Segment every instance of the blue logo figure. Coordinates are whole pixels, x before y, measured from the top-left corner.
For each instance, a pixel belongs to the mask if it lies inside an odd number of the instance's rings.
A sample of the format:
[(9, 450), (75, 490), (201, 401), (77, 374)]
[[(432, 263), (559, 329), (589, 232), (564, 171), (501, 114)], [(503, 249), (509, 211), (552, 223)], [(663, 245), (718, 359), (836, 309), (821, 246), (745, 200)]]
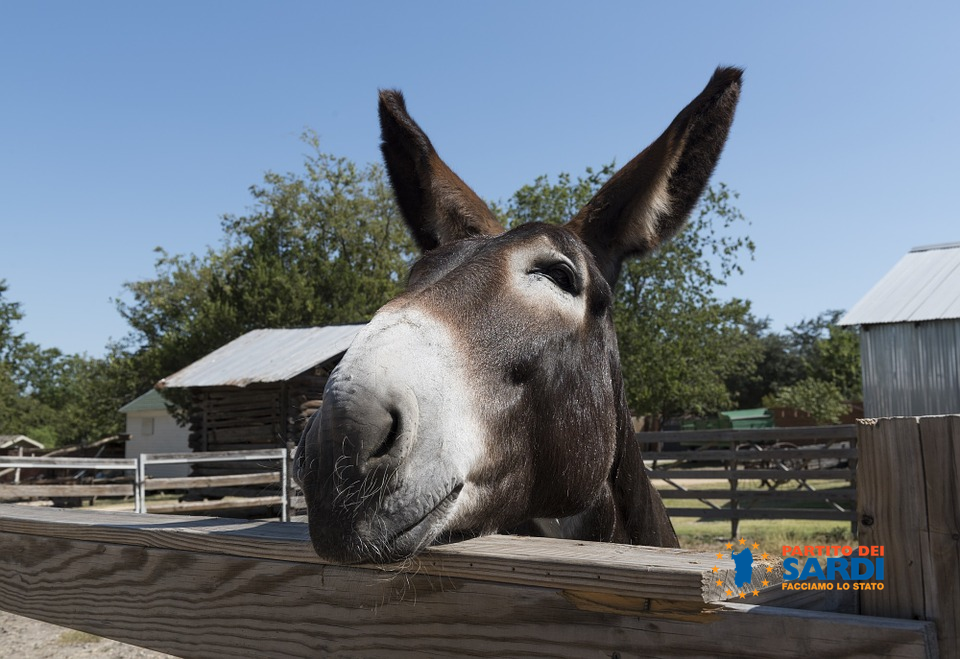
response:
[(744, 548), (741, 552), (732, 554), (735, 564), (735, 584), (738, 586), (750, 585), (752, 578), (753, 557), (749, 548)]

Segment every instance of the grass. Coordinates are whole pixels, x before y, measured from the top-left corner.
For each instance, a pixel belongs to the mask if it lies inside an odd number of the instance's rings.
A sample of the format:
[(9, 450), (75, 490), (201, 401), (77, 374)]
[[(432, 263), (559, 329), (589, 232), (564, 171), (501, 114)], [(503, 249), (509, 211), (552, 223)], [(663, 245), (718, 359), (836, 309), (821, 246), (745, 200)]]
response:
[[(772, 520), (740, 520), (737, 539), (744, 538), (751, 544), (757, 542), (762, 550), (774, 555), (781, 555), (783, 546), (830, 545), (857, 545), (857, 538), (851, 531), (850, 522), (807, 520), (776, 519)], [(713, 551), (730, 540), (731, 524), (729, 520), (711, 521), (701, 521), (694, 517), (671, 517), (682, 547), (686, 549)], [(689, 490), (712, 490), (725, 489), (728, 481), (706, 482), (692, 480), (684, 481), (684, 487)], [(845, 481), (808, 481), (812, 487), (828, 496), (832, 489), (850, 486)], [(670, 507), (696, 508), (708, 508), (707, 504), (695, 499), (665, 499), (669, 511)], [(758, 481), (742, 481), (737, 485), (740, 491), (760, 490), (765, 489)], [(816, 508), (825, 505), (810, 501), (788, 503), (785, 507), (798, 508)], [(786, 483), (779, 488), (797, 488), (794, 483)], [(724, 506), (729, 502), (716, 499), (713, 504)], [(662, 488), (670, 487), (662, 483), (656, 484)], [(772, 504), (763, 508), (775, 508)]]
[(57, 643), (63, 645), (77, 645), (97, 643), (103, 640), (103, 638), (95, 635), (80, 631), (74, 630), (69, 630), (60, 634), (57, 639)]
[[(850, 525), (842, 522), (798, 520), (748, 520), (740, 522), (738, 537), (747, 539), (750, 543), (757, 542), (764, 551), (772, 554), (781, 555), (783, 545), (793, 546), (818, 545), (847, 545), (856, 546), (857, 541), (850, 531)], [(672, 518), (682, 548), (688, 549), (711, 551), (729, 541), (731, 526), (729, 521), (719, 521), (701, 522), (692, 517)]]

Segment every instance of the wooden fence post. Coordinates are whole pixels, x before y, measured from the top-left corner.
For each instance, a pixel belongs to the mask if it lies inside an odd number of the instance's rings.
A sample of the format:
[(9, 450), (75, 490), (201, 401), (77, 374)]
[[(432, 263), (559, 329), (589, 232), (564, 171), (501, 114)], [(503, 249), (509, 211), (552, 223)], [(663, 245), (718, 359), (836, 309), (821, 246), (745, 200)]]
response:
[(729, 484), (731, 492), (730, 500), (731, 520), (731, 539), (737, 538), (739, 529), (739, 518), (737, 514), (739, 503), (737, 496), (738, 480), (735, 473), (738, 467), (738, 462), (736, 456), (736, 441), (731, 441), (730, 446), (734, 456), (727, 466), (733, 473), (734, 478), (729, 479)]
[(890, 418), (861, 421), (858, 436), (859, 459), (858, 484), (859, 541), (861, 545), (883, 545), (885, 549), (883, 590), (860, 591), (861, 613), (868, 615), (929, 620), (936, 622), (941, 657), (960, 657), (960, 415)]

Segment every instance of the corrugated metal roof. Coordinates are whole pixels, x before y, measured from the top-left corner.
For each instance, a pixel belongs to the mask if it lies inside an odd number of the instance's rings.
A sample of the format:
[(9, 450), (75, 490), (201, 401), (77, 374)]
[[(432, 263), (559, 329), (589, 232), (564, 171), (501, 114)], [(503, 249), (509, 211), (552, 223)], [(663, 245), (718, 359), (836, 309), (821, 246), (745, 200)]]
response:
[(172, 388), (218, 386), (246, 386), (253, 383), (268, 383), (285, 381), (346, 351), (363, 324), (299, 329), (267, 329), (251, 331), (159, 382), (157, 388)]
[(166, 409), (166, 401), (157, 390), (153, 389), (129, 402), (119, 409), (119, 412), (125, 414), (134, 412), (151, 411), (162, 411)]
[(839, 325), (858, 325), (954, 319), (960, 318), (960, 243), (952, 243), (913, 248), (840, 320)]

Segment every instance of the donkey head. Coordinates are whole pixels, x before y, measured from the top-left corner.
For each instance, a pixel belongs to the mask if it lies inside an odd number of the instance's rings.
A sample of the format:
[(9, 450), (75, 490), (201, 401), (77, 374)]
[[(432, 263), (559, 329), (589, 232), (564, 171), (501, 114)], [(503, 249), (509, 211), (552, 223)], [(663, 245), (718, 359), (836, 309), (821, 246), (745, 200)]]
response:
[(612, 293), (623, 259), (647, 254), (679, 230), (704, 189), (725, 141), (739, 94), (741, 70), (723, 67), (659, 138), (612, 177), (565, 227), (534, 223), (504, 231), (482, 200), (440, 159), (426, 135), (410, 117), (400, 92), (381, 92), (379, 109), (386, 166), (402, 213), (424, 255), (411, 269), (406, 291), (380, 309), (356, 339), (326, 384), (322, 411), (312, 418), (297, 449), (297, 471), (306, 497), (312, 541), (320, 557), (342, 562), (397, 560), (408, 557), (439, 538), (535, 528), (534, 518), (554, 518), (553, 527), (563, 537), (673, 546), (678, 543), (659, 497), (646, 477), (627, 411), (612, 315)]

